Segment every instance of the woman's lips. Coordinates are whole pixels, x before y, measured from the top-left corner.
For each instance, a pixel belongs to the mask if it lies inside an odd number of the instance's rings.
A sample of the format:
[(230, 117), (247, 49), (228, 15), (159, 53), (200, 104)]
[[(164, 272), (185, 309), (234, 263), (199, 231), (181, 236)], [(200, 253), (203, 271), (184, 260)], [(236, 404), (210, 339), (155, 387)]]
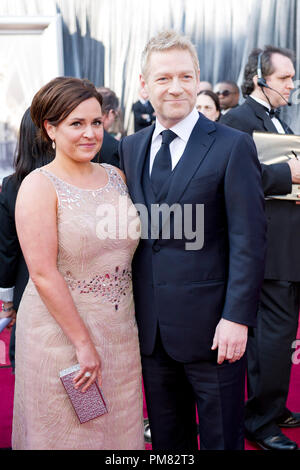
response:
[(87, 144), (87, 143), (85, 144), (80, 144), (79, 146), (83, 148), (92, 148), (96, 146), (96, 143), (91, 143)]

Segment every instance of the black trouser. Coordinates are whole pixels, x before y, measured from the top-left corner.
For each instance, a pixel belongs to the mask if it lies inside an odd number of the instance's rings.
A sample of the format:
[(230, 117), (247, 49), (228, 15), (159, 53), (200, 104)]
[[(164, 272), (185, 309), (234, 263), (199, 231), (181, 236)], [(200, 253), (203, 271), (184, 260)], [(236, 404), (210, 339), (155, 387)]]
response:
[(293, 349), (292, 344), (296, 337), (298, 324), (300, 301), (300, 283), (281, 281), (265, 280), (262, 289), (258, 314), (257, 326), (254, 330), (254, 336), (248, 339), (248, 400), (246, 406), (246, 430), (253, 438), (260, 439), (280, 433), (280, 429), (277, 424), (281, 419), (290, 414), (286, 407), (286, 401), (288, 396)]
[(13, 371), (14, 371), (15, 367), (15, 337), (16, 323), (12, 326), (10, 338), (9, 353), (9, 357)]
[(244, 400), (245, 378), (245, 362), (244, 358), (232, 364), (225, 362), (221, 365), (208, 362), (181, 363), (171, 358), (166, 352), (158, 333), (155, 349), (151, 356), (142, 356), (143, 376), (153, 450), (186, 451), (194, 451), (198, 450), (196, 418), (196, 406), (198, 412), (200, 441), (201, 449), (214, 450), (242, 450), (244, 446)]

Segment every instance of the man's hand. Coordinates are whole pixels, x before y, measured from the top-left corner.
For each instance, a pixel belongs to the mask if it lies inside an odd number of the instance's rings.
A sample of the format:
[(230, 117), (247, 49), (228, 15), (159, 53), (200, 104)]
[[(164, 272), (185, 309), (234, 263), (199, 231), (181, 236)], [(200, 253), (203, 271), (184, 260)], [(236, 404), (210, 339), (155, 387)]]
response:
[(13, 326), (16, 321), (16, 313), (13, 307), (13, 302), (3, 302), (2, 305), (2, 309), (0, 313), (0, 318), (7, 318), (7, 317), (11, 318), (11, 322), (7, 325), (8, 330), (9, 329)]
[(290, 168), (292, 180), (292, 183), (296, 184), (300, 183), (300, 160), (298, 160), (295, 158), (291, 158), (288, 162), (288, 164)]
[(218, 358), (217, 360), (218, 364), (222, 364), (224, 360), (228, 360), (231, 364), (232, 363), (240, 359), (244, 355), (246, 348), (248, 333), (248, 327), (245, 325), (233, 322), (225, 319), (221, 319), (216, 328), (216, 329), (211, 350), (216, 350), (218, 347)]

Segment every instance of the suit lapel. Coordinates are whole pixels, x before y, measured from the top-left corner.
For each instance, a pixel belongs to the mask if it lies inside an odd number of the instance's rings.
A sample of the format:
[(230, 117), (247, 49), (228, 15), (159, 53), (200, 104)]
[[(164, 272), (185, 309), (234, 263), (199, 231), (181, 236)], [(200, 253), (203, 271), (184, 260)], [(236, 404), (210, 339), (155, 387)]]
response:
[(154, 125), (151, 125), (143, 130), (136, 134), (136, 138), (135, 143), (132, 150), (132, 161), (134, 162), (132, 182), (130, 190), (131, 197), (134, 203), (145, 204), (145, 200), (142, 183), (143, 174), (143, 170), (146, 158), (148, 154), (148, 150), (154, 129)]
[(252, 108), (255, 113), (256, 117), (258, 117), (263, 123), (265, 130), (271, 133), (278, 133), (278, 132), (270, 117), (263, 106), (250, 97), (247, 97), (247, 102), (251, 108)]
[(215, 124), (200, 115), (198, 120), (195, 125), (187, 144), (185, 150), (174, 171), (174, 174), (172, 175), (168, 193), (165, 202), (170, 206), (179, 201), (187, 186), (208, 152), (215, 139), (214, 133), (215, 131)]

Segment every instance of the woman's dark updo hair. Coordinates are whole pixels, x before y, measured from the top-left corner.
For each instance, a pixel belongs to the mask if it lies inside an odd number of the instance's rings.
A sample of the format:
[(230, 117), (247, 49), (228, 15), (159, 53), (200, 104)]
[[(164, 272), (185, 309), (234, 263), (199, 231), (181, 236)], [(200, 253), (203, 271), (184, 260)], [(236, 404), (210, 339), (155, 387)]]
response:
[(51, 162), (55, 155), (48, 141), (41, 139), (41, 137), (38, 129), (33, 122), (30, 115), (30, 108), (28, 108), (23, 115), (19, 129), (17, 146), (14, 157), (14, 164), (15, 172), (12, 176), (15, 182), (17, 189), (23, 180), (29, 173), (35, 169)]
[(81, 79), (70, 77), (57, 77), (42, 87), (34, 96), (31, 106), (31, 116), (34, 123), (40, 130), (42, 138), (48, 141), (51, 141), (44, 126), (44, 121), (48, 120), (50, 124), (56, 126), (61, 122), (82, 102), (91, 98), (96, 98), (102, 107), (102, 97), (95, 87), (93, 83), (86, 79)]

